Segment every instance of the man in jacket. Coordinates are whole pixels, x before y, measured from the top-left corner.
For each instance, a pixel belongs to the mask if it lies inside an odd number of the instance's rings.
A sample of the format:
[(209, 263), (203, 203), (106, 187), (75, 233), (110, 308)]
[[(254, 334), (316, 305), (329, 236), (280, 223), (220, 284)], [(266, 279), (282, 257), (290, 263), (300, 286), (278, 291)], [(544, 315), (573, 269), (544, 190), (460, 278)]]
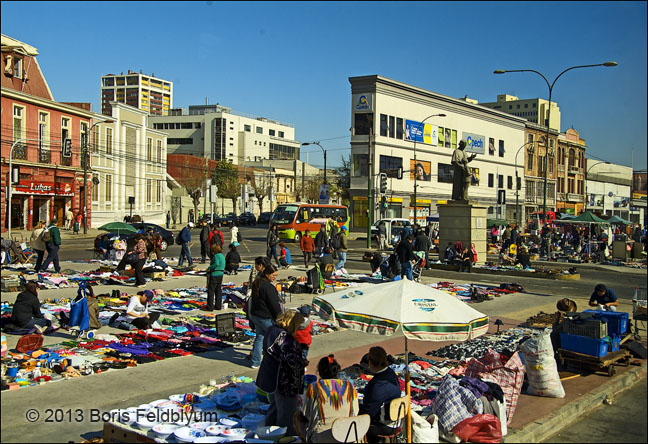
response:
[[(347, 236), (348, 231), (346, 226), (342, 226), (340, 231), (337, 235), (337, 239), (339, 239), (337, 246), (336, 244), (336, 249), (339, 261), (334, 269), (338, 270), (344, 267), (346, 260), (346, 255), (348, 248), (348, 240)], [(332, 242), (336, 242), (334, 239)]]
[(16, 301), (13, 307), (11, 318), (11, 323), (21, 328), (28, 329), (35, 328), (37, 333), (41, 334), (50, 325), (49, 321), (45, 319), (40, 309), (40, 303), (38, 299), (38, 288), (36, 283), (32, 282), (28, 282), (25, 286), (25, 290), (18, 294)]
[(50, 239), (46, 244), (46, 249), (48, 254), (39, 271), (47, 271), (50, 263), (53, 262), (56, 274), (61, 272), (58, 254), (61, 243), (61, 233), (56, 225), (58, 221), (57, 217), (55, 215), (46, 229), (49, 233)]
[(210, 247), (216, 244), (221, 246), (221, 248), (223, 247), (224, 243), (224, 236), (222, 232), (223, 231), (218, 230), (218, 226), (216, 224), (212, 224), (211, 226), (211, 230), (209, 233), (208, 238), (208, 242)]
[(315, 238), (315, 252), (317, 256), (322, 255), (324, 250), (328, 245), (328, 240), (325, 227), (321, 225), (320, 229)]
[(210, 232), (209, 231), (209, 227), (206, 221), (203, 220), (201, 223), (202, 227), (200, 234), (201, 252), (202, 263), (205, 264), (207, 256), (211, 257), (210, 251), (209, 236)]
[(381, 221), (378, 226), (378, 239), (379, 249), (382, 250), (386, 250), (387, 248), (387, 232), (386, 228), (385, 221)]
[(395, 252), (397, 255), (401, 264), (401, 277), (407, 276), (407, 279), (413, 280), (412, 269), (412, 264), (416, 261), (417, 257), (413, 254), (413, 246), (412, 244), (413, 236), (409, 235), (404, 238), (398, 245)]
[(425, 264), (425, 268), (429, 270), (429, 258), (430, 240), (423, 230), (419, 230), (416, 237), (415, 242), (415, 250), (424, 252)]
[(300, 241), (300, 246), (302, 250), (304, 257), (304, 262), (306, 268), (309, 264), (312, 258), (312, 254), (315, 247), (314, 241), (310, 234), (310, 230), (306, 230)]
[(191, 235), (190, 231), (194, 226), (193, 222), (189, 222), (181, 231), (180, 235), (181, 245), (181, 250), (179, 259), (178, 263), (178, 267), (181, 267), (185, 258), (187, 258), (188, 263), (190, 267), (193, 266), (193, 262), (189, 246), (189, 244), (191, 241)]

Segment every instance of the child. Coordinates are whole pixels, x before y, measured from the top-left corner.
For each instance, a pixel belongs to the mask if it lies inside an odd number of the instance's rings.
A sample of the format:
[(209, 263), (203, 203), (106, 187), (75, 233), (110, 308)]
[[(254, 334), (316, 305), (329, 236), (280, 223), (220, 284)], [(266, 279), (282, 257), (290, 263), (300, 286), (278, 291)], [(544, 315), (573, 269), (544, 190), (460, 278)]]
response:
[(312, 322), (310, 319), (310, 315), (311, 311), (309, 305), (305, 305), (300, 307), (298, 311), (303, 315), (305, 320), (298, 329), (294, 336), (297, 341), (300, 345), (303, 354), (303, 358), (307, 359), (308, 352), (312, 341)]
[(289, 268), (289, 267), (292, 263), (290, 253), (284, 242), (280, 242), (279, 245), (281, 249), (280, 252), (279, 262), (281, 267), (285, 269)]
[(226, 264), (225, 267), (225, 271), (228, 275), (231, 274), (238, 274), (237, 270), (241, 261), (240, 255), (237, 251), (237, 246), (234, 244), (229, 244), (229, 251), (226, 256), (225, 260)]

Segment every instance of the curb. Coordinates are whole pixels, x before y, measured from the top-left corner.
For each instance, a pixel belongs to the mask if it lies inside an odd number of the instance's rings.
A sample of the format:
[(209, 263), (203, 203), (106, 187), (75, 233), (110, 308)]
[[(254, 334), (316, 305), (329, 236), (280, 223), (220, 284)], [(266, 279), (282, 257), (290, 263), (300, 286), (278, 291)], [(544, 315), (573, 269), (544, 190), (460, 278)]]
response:
[(507, 435), (502, 442), (510, 443), (541, 442), (577, 421), (582, 416), (589, 413), (602, 405), (604, 399), (613, 396), (622, 391), (631, 387), (641, 379), (646, 377), (647, 364), (645, 360), (640, 367), (631, 370), (619, 376), (609, 383), (584, 395), (580, 399), (565, 405), (554, 412), (531, 423)]

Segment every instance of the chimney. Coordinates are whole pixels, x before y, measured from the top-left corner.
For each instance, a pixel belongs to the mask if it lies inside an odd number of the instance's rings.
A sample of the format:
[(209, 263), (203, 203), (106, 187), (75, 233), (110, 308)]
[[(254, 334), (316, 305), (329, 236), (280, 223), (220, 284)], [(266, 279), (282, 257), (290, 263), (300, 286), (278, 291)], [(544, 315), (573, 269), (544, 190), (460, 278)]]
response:
[(205, 104), (208, 105), (208, 97), (206, 97), (206, 101)]

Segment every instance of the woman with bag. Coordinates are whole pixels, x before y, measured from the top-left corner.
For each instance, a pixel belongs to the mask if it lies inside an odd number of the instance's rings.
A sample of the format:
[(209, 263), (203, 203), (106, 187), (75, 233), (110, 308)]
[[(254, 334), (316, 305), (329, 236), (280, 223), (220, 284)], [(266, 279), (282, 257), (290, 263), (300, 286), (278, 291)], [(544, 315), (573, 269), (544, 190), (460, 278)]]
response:
[(41, 233), (43, 232), (45, 225), (45, 221), (39, 221), (35, 227), (30, 238), (32, 247), (37, 254), (37, 260), (33, 270), (39, 270), (43, 262), (46, 246), (41, 237)]
[(263, 340), (267, 330), (272, 326), (274, 321), (282, 312), (281, 301), (276, 288), (273, 284), (277, 276), (277, 268), (269, 264), (252, 284), (252, 294), (250, 299), (252, 306), (250, 310), (250, 319), (254, 323), (256, 330), (256, 334), (253, 346), (251, 361), (251, 368), (258, 368), (261, 362), (263, 346)]

